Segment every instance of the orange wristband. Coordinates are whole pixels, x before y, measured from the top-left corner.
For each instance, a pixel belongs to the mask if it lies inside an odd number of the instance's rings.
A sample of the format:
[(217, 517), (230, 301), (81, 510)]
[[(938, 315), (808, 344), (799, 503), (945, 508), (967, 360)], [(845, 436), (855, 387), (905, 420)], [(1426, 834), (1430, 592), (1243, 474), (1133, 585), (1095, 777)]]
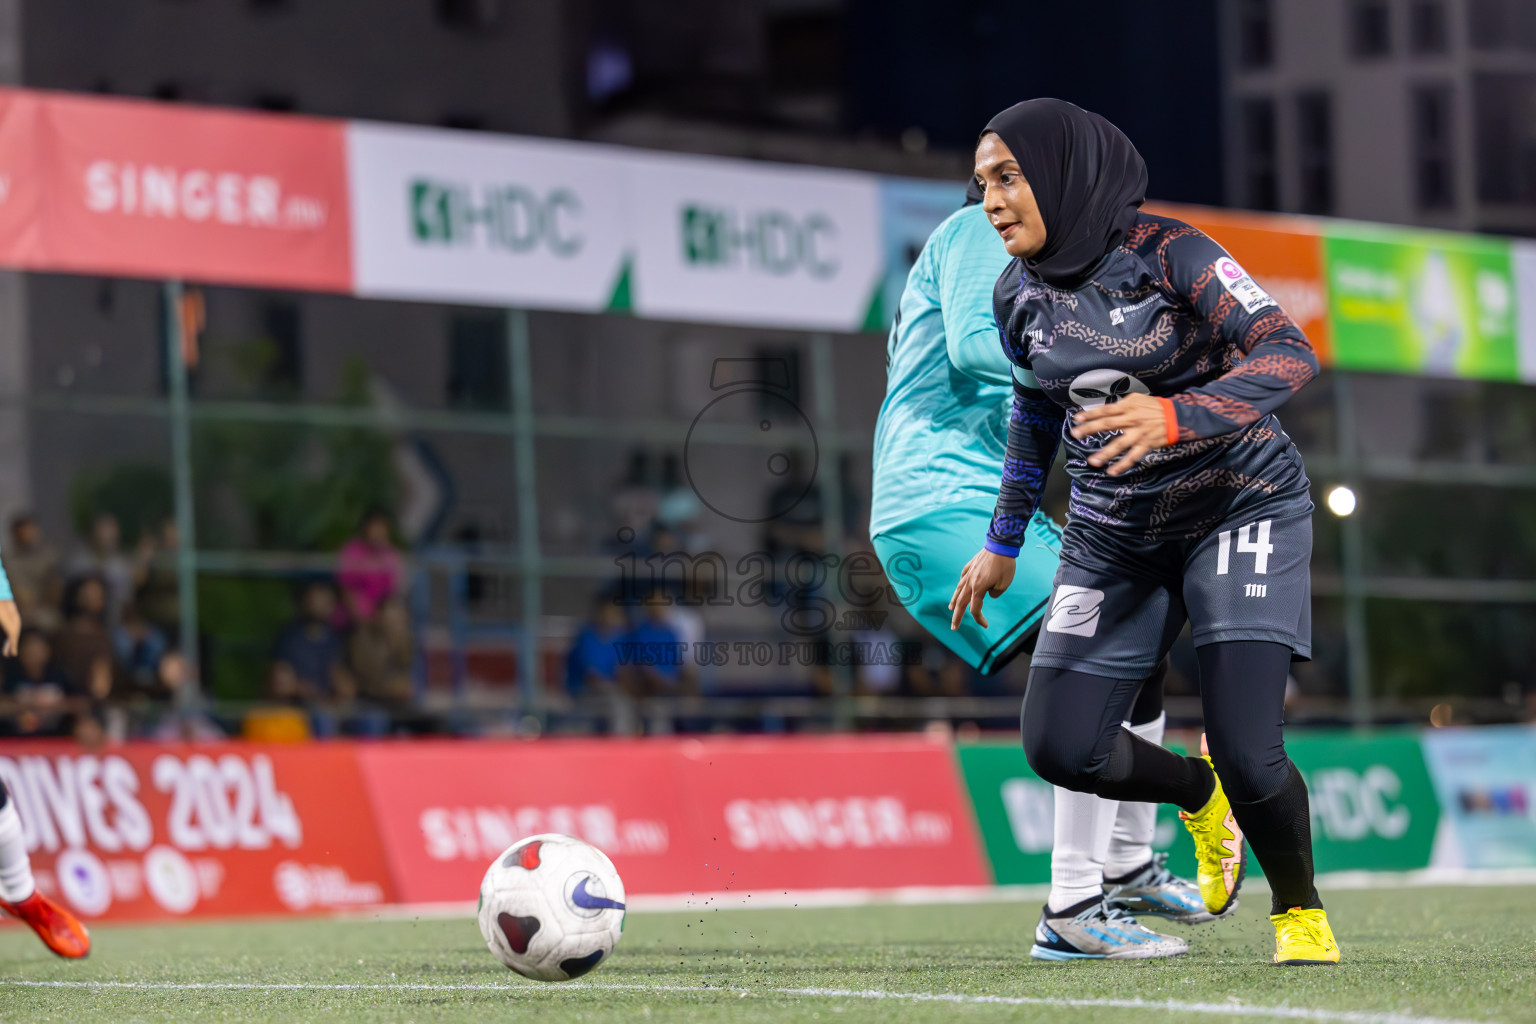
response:
[(1174, 403), (1168, 398), (1159, 397), (1157, 400), (1162, 404), (1166, 431), (1166, 444), (1171, 445), (1178, 443), (1179, 437), (1179, 427)]

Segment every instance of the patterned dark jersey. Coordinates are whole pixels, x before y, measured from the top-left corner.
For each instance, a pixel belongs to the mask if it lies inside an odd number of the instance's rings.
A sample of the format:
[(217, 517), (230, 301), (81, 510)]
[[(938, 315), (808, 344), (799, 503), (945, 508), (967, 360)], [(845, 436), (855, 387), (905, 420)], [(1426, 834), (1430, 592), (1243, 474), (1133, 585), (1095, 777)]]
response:
[[(1179, 220), (1142, 213), (1123, 244), (1103, 258), (1083, 285), (1068, 292), (1033, 279), (1016, 258), (1003, 272), (994, 289), (994, 309), (1006, 354), (1014, 365), (1014, 394), (1002, 486), (986, 546), (1005, 555), (1018, 551), (1060, 441), (1065, 441), (1072, 489), (1068, 515), (1151, 542), (1199, 537), (1231, 512), (1257, 497), (1307, 488), (1302, 461), (1271, 412), (1318, 373), (1317, 359), (1299, 326), (1207, 234)], [(1132, 391), (1162, 398), (1170, 445), (1147, 454), (1136, 467), (1115, 478), (1085, 461), (1114, 435), (1074, 439), (1064, 429), (1069, 412), (1118, 400)]]

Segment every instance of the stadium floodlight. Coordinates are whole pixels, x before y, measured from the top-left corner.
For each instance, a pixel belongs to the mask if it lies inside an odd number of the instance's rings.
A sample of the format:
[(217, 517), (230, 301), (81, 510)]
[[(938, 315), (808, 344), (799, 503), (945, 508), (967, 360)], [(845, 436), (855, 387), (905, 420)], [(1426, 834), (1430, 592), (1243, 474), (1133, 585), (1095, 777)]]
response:
[(1336, 516), (1344, 517), (1349, 515), (1356, 509), (1357, 499), (1355, 492), (1347, 486), (1337, 485), (1328, 491), (1325, 498), (1326, 503), (1329, 508)]

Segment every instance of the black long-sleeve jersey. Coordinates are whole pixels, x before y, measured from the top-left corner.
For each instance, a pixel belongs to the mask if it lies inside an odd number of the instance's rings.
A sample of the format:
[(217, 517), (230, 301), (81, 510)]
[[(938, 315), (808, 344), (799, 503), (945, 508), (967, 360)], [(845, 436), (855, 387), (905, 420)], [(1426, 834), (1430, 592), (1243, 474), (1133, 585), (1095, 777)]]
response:
[[(1006, 354), (1015, 367), (1015, 388), (1001, 491), (987, 541), (989, 550), (1015, 554), (1037, 506), (1059, 442), (1068, 445), (1067, 469), (1073, 480), (1069, 515), (1103, 526), (1130, 531), (1144, 541), (1199, 537), (1249, 498), (1308, 486), (1300, 458), (1272, 412), (1318, 373), (1317, 358), (1299, 327), (1210, 236), (1181, 221), (1142, 212), (1128, 237), (1091, 271), (1085, 284), (1068, 291), (1035, 280), (1017, 258), (1001, 274), (994, 291), (994, 309)], [(1123, 475), (1113, 478), (1085, 461), (1113, 435), (1075, 440), (1063, 429), (1070, 412), (1114, 401), (1133, 391), (1162, 398), (1170, 445), (1153, 451)]]

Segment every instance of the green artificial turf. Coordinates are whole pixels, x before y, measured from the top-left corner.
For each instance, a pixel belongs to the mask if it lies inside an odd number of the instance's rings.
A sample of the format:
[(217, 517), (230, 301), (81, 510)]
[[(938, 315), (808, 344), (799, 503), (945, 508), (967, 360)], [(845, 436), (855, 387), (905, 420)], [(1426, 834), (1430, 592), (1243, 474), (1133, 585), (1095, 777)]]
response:
[[(1287, 1006), (1291, 1019), (1390, 1024), (1389, 1013), (1418, 1018), (1536, 1022), (1536, 888), (1403, 889), (1324, 893), (1345, 958), (1339, 967), (1277, 969), (1268, 962), (1273, 947), (1262, 884), (1252, 887), (1234, 919), (1194, 928), (1165, 927), (1191, 940), (1191, 954), (1169, 960), (1044, 964), (1027, 958), (1037, 907), (1019, 903), (630, 914), (623, 942), (611, 960), (582, 981), (557, 985), (524, 981), (492, 960), (472, 920), (328, 920), (96, 927), (94, 954), (84, 964), (56, 961), (29, 933), (13, 926), (0, 930), (0, 1020), (124, 1024), (135, 1021), (548, 1021), (825, 1022), (1116, 1021), (1217, 1020), (1240, 1015), (1194, 1011), (1186, 1003), (1236, 1003), (1248, 1009), (1241, 1020), (1283, 1019), (1254, 1009)], [(1172, 1008), (985, 1002), (984, 996), (1037, 1000), (1136, 1000), (1180, 1004)], [(955, 994), (959, 1000), (890, 999), (891, 994)], [(230, 983), (253, 986), (243, 989), (139, 987)], [(65, 981), (81, 987), (35, 987), (17, 982)], [(349, 989), (272, 986), (377, 986)]]

